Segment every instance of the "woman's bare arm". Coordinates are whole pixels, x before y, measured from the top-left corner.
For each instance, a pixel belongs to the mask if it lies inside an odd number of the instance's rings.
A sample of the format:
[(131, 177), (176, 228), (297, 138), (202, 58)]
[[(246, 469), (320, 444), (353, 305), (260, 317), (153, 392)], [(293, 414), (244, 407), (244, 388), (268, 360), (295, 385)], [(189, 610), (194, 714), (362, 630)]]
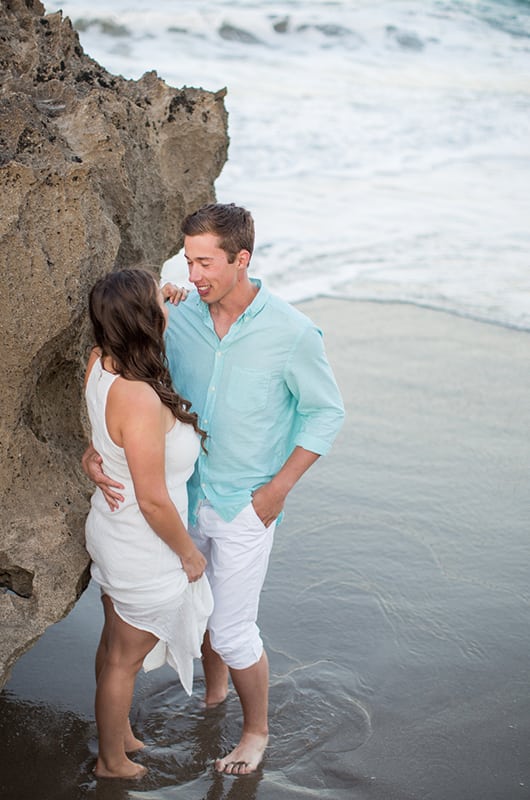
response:
[(145, 383), (137, 381), (129, 381), (119, 378), (114, 383), (109, 392), (107, 404), (107, 426), (110, 434), (117, 444), (124, 448), (140, 510), (151, 527), (180, 558), (190, 581), (197, 580), (204, 572), (206, 561), (190, 537), (168, 492), (165, 477), (165, 442), (169, 413), (152, 388)]

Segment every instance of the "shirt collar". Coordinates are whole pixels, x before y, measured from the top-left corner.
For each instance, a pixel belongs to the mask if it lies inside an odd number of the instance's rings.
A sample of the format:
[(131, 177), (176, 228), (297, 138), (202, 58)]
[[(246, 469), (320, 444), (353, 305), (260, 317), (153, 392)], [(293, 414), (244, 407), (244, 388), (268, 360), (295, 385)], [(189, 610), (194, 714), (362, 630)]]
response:
[(269, 298), (270, 294), (268, 290), (263, 285), (261, 279), (249, 278), (252, 284), (258, 287), (258, 291), (252, 302), (245, 310), (241, 316), (244, 317), (254, 317), (262, 310)]
[[(270, 296), (270, 292), (263, 285), (261, 279), (250, 278), (251, 283), (258, 287), (258, 292), (249, 306), (245, 309), (239, 318), (252, 317), (257, 315), (263, 308), (267, 302)], [(189, 298), (189, 301), (193, 300), (202, 317), (205, 321), (210, 319), (210, 313), (208, 304), (202, 301), (198, 294), (195, 290)]]

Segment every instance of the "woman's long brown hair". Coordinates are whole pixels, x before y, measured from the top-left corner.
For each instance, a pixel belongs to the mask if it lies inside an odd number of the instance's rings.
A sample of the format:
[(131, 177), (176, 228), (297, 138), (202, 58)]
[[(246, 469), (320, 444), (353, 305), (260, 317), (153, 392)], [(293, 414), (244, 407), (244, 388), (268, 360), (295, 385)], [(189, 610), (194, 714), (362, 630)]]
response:
[(173, 388), (167, 362), (164, 337), (165, 318), (158, 302), (158, 291), (155, 276), (144, 269), (123, 269), (105, 275), (94, 284), (89, 295), (89, 311), (96, 343), (101, 350), (103, 357), (109, 356), (117, 373), (125, 379), (143, 381), (149, 384), (157, 394), (164, 405), (168, 407), (177, 420), (191, 425), (200, 436), (204, 451), (207, 433), (199, 428), (197, 414), (190, 411), (191, 402), (181, 397)]

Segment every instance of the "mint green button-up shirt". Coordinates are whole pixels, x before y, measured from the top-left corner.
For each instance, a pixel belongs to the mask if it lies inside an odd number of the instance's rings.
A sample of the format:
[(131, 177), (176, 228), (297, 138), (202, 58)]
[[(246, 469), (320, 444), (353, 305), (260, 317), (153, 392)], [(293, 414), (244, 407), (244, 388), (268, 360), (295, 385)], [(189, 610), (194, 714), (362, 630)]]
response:
[(208, 432), (207, 454), (201, 452), (193, 476), (188, 483), (190, 523), (194, 523), (201, 500), (208, 500), (220, 516), (229, 522), (250, 502), (253, 491), (270, 480), (280, 470), (296, 445), (321, 455), (327, 453), (342, 423), (344, 412), (341, 396), (325, 354), (321, 332), (307, 317), (284, 301), (272, 295), (257, 281), (253, 280), (260, 288), (253, 301), (221, 340), (215, 332), (208, 305), (194, 292), (178, 306), (169, 306), (170, 315), (166, 336), (166, 347), (171, 375), (176, 390), (192, 403), (192, 409), (198, 413), (201, 427)]

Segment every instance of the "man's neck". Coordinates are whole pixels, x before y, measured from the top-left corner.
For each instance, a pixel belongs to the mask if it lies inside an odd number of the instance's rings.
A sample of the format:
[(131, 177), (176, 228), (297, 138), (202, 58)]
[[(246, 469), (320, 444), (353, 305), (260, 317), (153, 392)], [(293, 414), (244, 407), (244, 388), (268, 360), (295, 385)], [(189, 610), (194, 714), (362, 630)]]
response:
[(237, 287), (237, 291), (231, 292), (230, 295), (218, 302), (212, 303), (209, 307), (211, 317), (214, 324), (214, 328), (220, 339), (224, 337), (232, 325), (251, 304), (259, 291), (259, 286), (255, 285), (249, 279)]

